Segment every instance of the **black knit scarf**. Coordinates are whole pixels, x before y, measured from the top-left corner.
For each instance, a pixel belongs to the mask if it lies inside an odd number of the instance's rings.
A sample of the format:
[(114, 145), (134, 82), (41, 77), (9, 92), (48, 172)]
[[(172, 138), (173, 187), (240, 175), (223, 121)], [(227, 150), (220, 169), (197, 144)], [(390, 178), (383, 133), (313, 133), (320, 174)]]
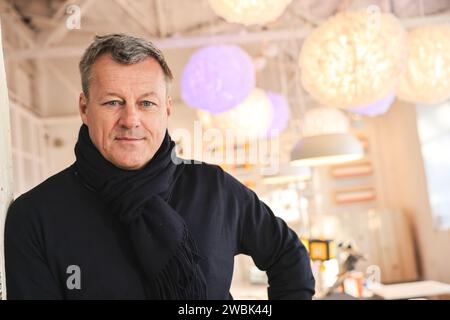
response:
[(90, 139), (87, 126), (83, 124), (80, 129), (78, 140), (75, 147), (76, 163), (76, 168), (83, 181), (97, 192), (98, 196), (105, 202), (111, 211), (121, 221), (129, 236), (139, 263), (140, 268), (146, 280), (145, 285), (148, 299), (206, 299), (206, 291), (205, 280), (198, 264), (199, 258), (197, 246), (188, 229), (183, 219), (167, 202), (171, 186), (183, 168), (174, 164), (171, 157), (172, 150), (175, 145), (167, 132), (160, 147), (152, 159), (142, 168), (138, 170), (124, 170), (117, 167), (105, 159), (97, 149)]

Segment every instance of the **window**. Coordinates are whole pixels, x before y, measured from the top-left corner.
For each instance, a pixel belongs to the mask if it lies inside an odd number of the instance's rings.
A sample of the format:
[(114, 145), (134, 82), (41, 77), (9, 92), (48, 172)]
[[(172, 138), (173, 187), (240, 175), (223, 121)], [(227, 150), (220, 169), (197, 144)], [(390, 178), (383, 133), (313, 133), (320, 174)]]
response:
[(441, 105), (429, 106), (417, 106), (417, 119), (419, 135), (427, 180), (427, 184), (434, 224), (439, 229), (450, 229), (450, 101)]

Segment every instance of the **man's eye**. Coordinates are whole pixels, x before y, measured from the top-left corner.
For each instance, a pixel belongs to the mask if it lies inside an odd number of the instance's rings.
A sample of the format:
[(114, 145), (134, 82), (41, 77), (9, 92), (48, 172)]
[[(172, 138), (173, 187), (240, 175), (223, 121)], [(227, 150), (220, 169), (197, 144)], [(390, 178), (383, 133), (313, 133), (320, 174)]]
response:
[(117, 106), (121, 105), (121, 102), (117, 100), (112, 100), (114, 101), (109, 101), (105, 103), (105, 105), (112, 106)]
[(142, 101), (142, 106), (147, 108), (150, 107), (156, 106), (156, 104), (150, 101)]

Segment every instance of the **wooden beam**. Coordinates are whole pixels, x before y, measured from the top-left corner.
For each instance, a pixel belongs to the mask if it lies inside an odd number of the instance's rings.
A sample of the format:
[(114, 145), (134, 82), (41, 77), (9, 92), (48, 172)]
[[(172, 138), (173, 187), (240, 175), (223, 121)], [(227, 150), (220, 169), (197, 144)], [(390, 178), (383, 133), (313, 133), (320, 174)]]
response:
[(62, 40), (67, 34), (71, 30), (67, 28), (66, 23), (67, 18), (66, 13), (67, 6), (71, 4), (78, 5), (80, 8), (80, 13), (82, 18), (83, 13), (91, 7), (95, 2), (95, 0), (78, 0), (80, 1), (66, 0), (60, 8), (55, 14), (52, 20), (58, 22), (57, 27), (46, 33), (41, 36), (39, 42), (41, 47), (46, 48)]
[(8, 22), (13, 23), (14, 27), (12, 28), (18, 37), (24, 41), (27, 45), (27, 47), (31, 49), (35, 47), (35, 40), (34, 42), (35, 35), (33, 31), (23, 22), (18, 12), (9, 2), (5, 1), (0, 1), (0, 11), (2, 14), (4, 21)]
[[(161, 39), (150, 39), (159, 49), (165, 49), (194, 48), (212, 44), (231, 43), (237, 44), (256, 43), (263, 41), (280, 41), (302, 39), (306, 37), (312, 29), (307, 27), (300, 29), (290, 29), (271, 31), (246, 32), (208, 36), (176, 37)], [(84, 46), (72, 46), (68, 47), (63, 47), (47, 48), (39, 50), (19, 50), (14, 52), (10, 59), (16, 60), (45, 58), (80, 57), (87, 47)]]
[[(216, 35), (184, 36), (174, 36), (169, 38), (157, 39), (151, 39), (154, 44), (161, 49), (195, 48), (210, 44), (225, 43), (244, 44), (265, 41), (275, 41), (298, 40), (304, 39), (311, 31), (311, 27), (307, 26), (303, 28), (261, 31), (251, 32), (232, 33)], [(84, 46), (59, 46), (61, 47), (45, 48), (38, 50), (20, 50), (12, 51), (10, 60), (20, 60), (44, 58), (53, 58), (80, 57), (87, 47)], [(405, 18), (400, 20), (405, 28), (409, 29), (425, 25), (450, 24), (450, 11), (441, 14), (417, 18)]]
[(114, 0), (115, 3), (131, 17), (133, 21), (140, 25), (143, 30), (150, 35), (153, 35), (153, 33), (149, 26), (143, 21), (145, 21), (149, 20), (148, 16), (142, 15), (139, 11), (135, 10), (134, 6), (128, 1), (126, 0)]
[(154, 0), (155, 15), (157, 23), (158, 35), (158, 37), (165, 37), (167, 34), (167, 28), (166, 21), (167, 17), (164, 13), (163, 2), (160, 0)]
[(9, 107), (8, 90), (6, 82), (6, 77), (3, 54), (1, 24), (0, 22), (0, 114), (3, 114), (0, 118), (0, 299), (6, 299), (5, 265), (4, 267), (4, 230), (5, 220), (8, 208), (13, 198), (12, 181), (12, 155), (11, 144), (10, 111)]

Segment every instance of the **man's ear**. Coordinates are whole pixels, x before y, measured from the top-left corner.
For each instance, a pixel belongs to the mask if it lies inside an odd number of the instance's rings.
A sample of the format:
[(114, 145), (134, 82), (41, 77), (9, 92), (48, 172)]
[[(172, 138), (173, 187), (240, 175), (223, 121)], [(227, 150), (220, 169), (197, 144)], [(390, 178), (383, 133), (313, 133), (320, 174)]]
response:
[(167, 98), (166, 106), (167, 114), (168, 118), (169, 117), (171, 116), (173, 104), (172, 99), (169, 95)]
[(79, 111), (82, 121), (85, 125), (88, 125), (87, 117), (88, 107), (87, 105), (88, 101), (87, 97), (83, 94), (85, 93), (81, 93), (79, 99)]

